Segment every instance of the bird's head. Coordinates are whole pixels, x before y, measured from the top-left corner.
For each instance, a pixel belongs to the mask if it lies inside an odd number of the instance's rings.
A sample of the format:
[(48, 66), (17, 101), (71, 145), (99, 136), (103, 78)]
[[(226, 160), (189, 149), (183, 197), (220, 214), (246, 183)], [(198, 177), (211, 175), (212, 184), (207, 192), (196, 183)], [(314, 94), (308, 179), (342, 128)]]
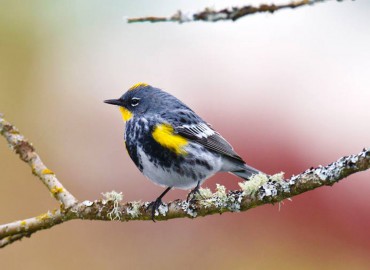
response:
[(150, 86), (144, 83), (138, 83), (131, 87), (127, 92), (123, 94), (120, 98), (116, 99), (104, 100), (105, 103), (119, 106), (119, 109), (122, 115), (123, 121), (128, 121), (135, 115), (141, 115), (148, 111), (150, 104), (150, 97), (153, 93), (153, 87)]
[(104, 100), (105, 103), (119, 106), (120, 111), (122, 115), (123, 121), (128, 121), (135, 116), (142, 116), (146, 114), (154, 114), (159, 113), (166, 110), (177, 109), (186, 106), (180, 101), (171, 95), (159, 89), (144, 83), (138, 83), (133, 86), (125, 93), (121, 97), (117, 99)]

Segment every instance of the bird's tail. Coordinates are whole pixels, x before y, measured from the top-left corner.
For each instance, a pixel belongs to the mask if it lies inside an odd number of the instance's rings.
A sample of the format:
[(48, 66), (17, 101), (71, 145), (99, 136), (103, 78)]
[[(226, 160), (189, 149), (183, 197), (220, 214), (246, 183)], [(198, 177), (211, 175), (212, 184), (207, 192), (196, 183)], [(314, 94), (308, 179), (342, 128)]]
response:
[(249, 180), (252, 176), (257, 174), (260, 173), (264, 174), (264, 173), (246, 164), (243, 164), (243, 167), (240, 167), (240, 169), (231, 171), (229, 172), (231, 173), (246, 180)]

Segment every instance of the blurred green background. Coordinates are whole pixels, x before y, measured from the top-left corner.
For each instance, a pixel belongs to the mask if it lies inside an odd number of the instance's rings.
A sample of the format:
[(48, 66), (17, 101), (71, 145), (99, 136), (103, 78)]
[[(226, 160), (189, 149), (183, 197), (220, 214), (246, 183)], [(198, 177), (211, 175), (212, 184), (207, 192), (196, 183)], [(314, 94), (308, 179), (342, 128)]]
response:
[[(193, 23), (127, 24), (124, 18), (151, 15), (171, 15), (179, 9), (193, 11), (209, 6), (217, 8), (248, 3), (259, 4), (263, 1), (1, 1), (0, 16), (0, 111), (32, 141), (45, 163), (54, 171), (66, 187), (80, 200), (101, 198), (101, 192), (115, 190), (124, 192), (125, 200), (153, 200), (164, 190), (146, 180), (135, 167), (124, 150), (122, 121), (118, 111), (101, 101), (118, 97), (133, 84), (142, 81), (164, 89), (181, 99), (209, 122), (232, 143), (239, 154), (251, 165), (268, 173), (285, 172), (287, 177), (319, 164), (325, 165), (345, 155), (359, 152), (364, 147), (369, 146), (370, 121), (370, 3), (365, 0), (338, 2), (334, 1), (314, 6), (268, 14), (253, 15), (235, 22)], [(369, 171), (352, 176), (331, 188), (325, 187), (299, 196), (285, 202), (280, 212), (277, 205), (268, 205), (241, 213), (210, 216), (205, 218), (172, 220), (167, 222), (112, 222), (72, 221), (35, 234), (0, 251), (0, 269), (146, 269), (227, 269), (370, 269), (370, 196)], [(58, 206), (44, 187), (31, 173), (30, 168), (8, 149), (4, 139), (0, 139), (0, 224), (35, 216)], [(237, 188), (239, 179), (227, 174), (221, 174), (205, 182), (213, 190), (217, 182), (231, 189)], [(186, 197), (186, 191), (175, 191), (166, 196), (166, 200)]]

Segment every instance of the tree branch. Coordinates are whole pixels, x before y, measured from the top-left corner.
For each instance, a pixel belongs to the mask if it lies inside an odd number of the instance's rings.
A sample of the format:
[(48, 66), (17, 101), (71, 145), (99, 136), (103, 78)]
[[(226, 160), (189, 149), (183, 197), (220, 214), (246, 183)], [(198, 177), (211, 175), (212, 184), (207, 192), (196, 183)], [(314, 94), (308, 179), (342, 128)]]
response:
[(63, 222), (63, 215), (60, 210), (55, 210), (51, 212), (49, 211), (36, 217), (31, 218), (14, 222), (4, 225), (0, 225), (0, 248), (10, 244), (15, 241), (20, 240), (24, 237), (29, 237), (35, 232), (40, 230), (47, 229), (55, 225), (59, 224)]
[(7, 140), (9, 147), (17, 153), (22, 161), (28, 163), (32, 170), (32, 173), (38, 177), (49, 190), (52, 195), (65, 207), (69, 207), (76, 203), (77, 201), (71, 193), (66, 189), (63, 186), (58, 180), (54, 173), (44, 165), (41, 159), (30, 142), (21, 135), (17, 129), (3, 118), (0, 113), (0, 134)]
[[(300, 174), (284, 181), (282, 172), (273, 176), (259, 175), (252, 177), (250, 181), (239, 183), (241, 189), (227, 192), (225, 187), (217, 184), (216, 192), (212, 193), (209, 189), (200, 189), (200, 195), (191, 202), (177, 200), (167, 203), (163, 203), (156, 212), (156, 221), (187, 217), (192, 218), (226, 212), (234, 212), (245, 211), (257, 206), (281, 201), (322, 186), (330, 186), (350, 175), (370, 168), (370, 150), (364, 149), (360, 153), (340, 158), (339, 160), (324, 167), (311, 168)], [(0, 132), (7, 140), (11, 149), (15, 150), (22, 160), (30, 165), (34, 174), (47, 186), (49, 190), (61, 204), (60, 209), (49, 211), (36, 217), (17, 221), (0, 226), (0, 247), (4, 247), (24, 237), (29, 237), (37, 231), (50, 228), (58, 224), (75, 219), (104, 220), (108, 221), (113, 220), (127, 221), (138, 220), (151, 220), (151, 209), (148, 209), (149, 202), (132, 202), (122, 203), (123, 194), (112, 191), (104, 194), (104, 199), (79, 202), (62, 186), (53, 173), (45, 173), (46, 168), (32, 146), (23, 136), (19, 134), (18, 130), (0, 116)], [(59, 192), (53, 191), (60, 188)]]
[[(320, 2), (325, 2), (330, 0), (300, 0), (298, 1), (294, 1), (287, 4), (276, 5), (274, 4), (263, 4), (259, 6), (253, 6), (249, 5), (240, 7), (235, 7), (227, 8), (220, 10), (215, 10), (212, 8), (206, 8), (202, 11), (193, 13), (189, 12), (183, 12), (180, 10), (172, 16), (168, 17), (157, 17), (153, 16), (134, 18), (128, 18), (127, 21), (128, 23), (149, 22), (155, 23), (156, 22), (177, 22), (182, 23), (186, 22), (201, 21), (212, 22), (223, 21), (228, 20), (235, 21), (245, 16), (257, 13), (273, 13), (279, 10), (289, 8), (295, 8), (308, 5), (313, 5)], [(339, 2), (343, 0), (341, 0), (335, 0)]]

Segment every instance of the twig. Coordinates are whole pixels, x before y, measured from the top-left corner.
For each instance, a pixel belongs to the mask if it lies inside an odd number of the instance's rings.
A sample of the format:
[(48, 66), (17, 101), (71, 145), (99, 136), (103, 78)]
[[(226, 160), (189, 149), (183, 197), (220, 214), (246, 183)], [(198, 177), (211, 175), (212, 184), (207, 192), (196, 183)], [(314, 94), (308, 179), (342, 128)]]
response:
[[(253, 6), (249, 5), (240, 7), (232, 7), (219, 10), (215, 10), (212, 8), (207, 7), (202, 11), (193, 13), (191, 12), (183, 12), (180, 10), (172, 16), (168, 17), (159, 17), (153, 16), (133, 18), (128, 18), (127, 21), (128, 23), (149, 22), (155, 23), (156, 22), (177, 22), (182, 23), (186, 22), (201, 21), (212, 22), (223, 21), (228, 20), (235, 21), (242, 17), (253, 14), (258, 13), (273, 13), (279, 10), (289, 8), (295, 8), (308, 5), (313, 5), (320, 2), (330, 1), (328, 0), (300, 0), (298, 1), (294, 1), (287, 4), (276, 5), (274, 4), (263, 4), (259, 6)], [(339, 2), (342, 0), (335, 0)]]
[(38, 177), (49, 190), (54, 197), (65, 207), (67, 208), (71, 206), (77, 202), (73, 195), (59, 182), (55, 174), (51, 170), (46, 167), (32, 145), (28, 140), (24, 138), (15, 127), (8, 122), (0, 115), (0, 134), (5, 137), (8, 142), (9, 147), (16, 152), (19, 156), (21, 160), (29, 164), (32, 170), (32, 173)]
[[(167, 203), (163, 203), (156, 212), (156, 220), (165, 220), (188, 217), (192, 218), (220, 213), (245, 211), (260, 205), (279, 202), (283, 200), (322, 186), (330, 186), (350, 175), (370, 168), (370, 149), (364, 149), (359, 154), (339, 158), (339, 160), (324, 167), (312, 168), (287, 180), (282, 179), (282, 173), (271, 177), (263, 175), (256, 175), (250, 180), (239, 184), (242, 189), (227, 192), (224, 186), (218, 185), (215, 194), (208, 189), (200, 189), (201, 194), (192, 204), (182, 200), (177, 200)], [(53, 194), (49, 180), (62, 189), (66, 196), (60, 196), (58, 192), (54, 198), (63, 203), (61, 208), (29, 219), (16, 221), (5, 225), (0, 225), (0, 247), (4, 247), (24, 237), (29, 237), (35, 232), (52, 227), (63, 222), (75, 219), (104, 220), (108, 221), (113, 220), (127, 221), (138, 220), (151, 220), (151, 211), (148, 207), (150, 202), (132, 202), (122, 203), (122, 193), (112, 192), (103, 194), (105, 198), (100, 200), (79, 202), (59, 183), (54, 174), (36, 173), (46, 169), (30, 143), (9, 123), (2, 118), (0, 113), (0, 132), (7, 140), (11, 148), (15, 150), (23, 161), (28, 162), (33, 169), (37, 159), (37, 166), (41, 166), (35, 173), (49, 189)], [(52, 177), (45, 180), (45, 175)]]
[(45, 213), (35, 217), (23, 220), (18, 221), (4, 225), (0, 225), (0, 248), (10, 244), (15, 241), (20, 240), (24, 237), (29, 237), (35, 232), (41, 230), (47, 229), (55, 225), (62, 223), (63, 221), (64, 214), (62, 214), (60, 210), (53, 210), (55, 211)]

